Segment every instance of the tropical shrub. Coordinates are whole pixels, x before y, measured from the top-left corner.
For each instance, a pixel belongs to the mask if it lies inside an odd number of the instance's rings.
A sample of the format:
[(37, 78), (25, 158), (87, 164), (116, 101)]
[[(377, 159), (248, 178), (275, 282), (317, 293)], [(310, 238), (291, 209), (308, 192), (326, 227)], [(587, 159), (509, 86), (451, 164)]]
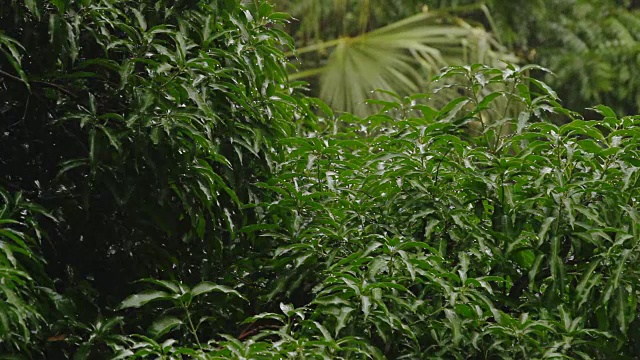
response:
[[(618, 118), (606, 105), (594, 108), (603, 119), (586, 121), (560, 106), (553, 90), (526, 75), (530, 69), (508, 66), (504, 71), (477, 66), (449, 68), (442, 77), (462, 78), (461, 88), (472, 95), (494, 82), (504, 83), (511, 91), (495, 92), (482, 97), (462, 96), (440, 109), (419, 105), (410, 97), (386, 104), (396, 117), (384, 113), (362, 119), (344, 115), (335, 120), (327, 113), (328, 134), (288, 139), (289, 159), (280, 166), (280, 175), (261, 185), (279, 193), (279, 200), (264, 205), (264, 221), (275, 225), (262, 235), (277, 238), (283, 245), (275, 252), (275, 270), (282, 275), (275, 281), (272, 299), (294, 305), (285, 313), (300, 325), (299, 335), (311, 343), (324, 342), (327, 357), (355, 358), (354, 349), (344, 350), (341, 345), (357, 338), (364, 346), (352, 346), (372, 357), (403, 358), (624, 358), (637, 352), (637, 271), (639, 171), (639, 117)], [(480, 125), (480, 136), (469, 136), (464, 124), (481, 121), (483, 112), (492, 112), (495, 99), (505, 97), (523, 109), (518, 116)], [(559, 127), (547, 120), (553, 114), (569, 117), (570, 123)]]
[(36, 355), (39, 351), (32, 345), (40, 340), (36, 335), (45, 326), (44, 317), (49, 309), (46, 305), (49, 297), (51, 283), (45, 273), (43, 258), (38, 249), (42, 240), (41, 231), (35, 219), (36, 214), (48, 216), (44, 210), (24, 200), (20, 193), (13, 194), (0, 188), (0, 345), (0, 353), (7, 353), (17, 352), (25, 354)]
[[(337, 117), (326, 107), (316, 129), (282, 141), (288, 153), (272, 178), (255, 186), (271, 191), (276, 199), (258, 204), (259, 223), (246, 229), (279, 244), (265, 270), (271, 274), (261, 301), (280, 305), (277, 311), (248, 317), (249, 328), (235, 336), (217, 334), (210, 342), (168, 348), (172, 351), (193, 351), (214, 358), (374, 358), (378, 359), (451, 358), (574, 358), (591, 359), (632, 358), (637, 352), (638, 239), (640, 224), (638, 214), (640, 117), (619, 118), (606, 106), (594, 107), (602, 119), (587, 120), (561, 107), (554, 91), (528, 75), (543, 68), (508, 66), (502, 70), (478, 66), (447, 68), (434, 84), (453, 79), (465, 94), (439, 109), (416, 103), (416, 97), (400, 97), (386, 104), (386, 111), (363, 119), (348, 114)], [(482, 113), (495, 111), (497, 100), (505, 96), (521, 113), (488, 123)], [(140, 299), (162, 300), (166, 294), (144, 292), (124, 301), (123, 306), (138, 306)], [(501, 83), (506, 90), (483, 95), (482, 88)], [(144, 343), (180, 338), (180, 332), (169, 333)], [(567, 118), (569, 124), (558, 126), (548, 120), (550, 116)]]
[[(280, 152), (274, 140), (290, 133), (295, 118), (301, 117), (305, 105), (292, 95), (296, 89), (288, 84), (283, 52), (292, 44), (289, 37), (275, 26), (287, 17), (260, 0), (244, 6), (240, 0), (183, 1), (57, 0), (7, 1), (0, 3), (0, 186), (12, 197), (20, 193), (26, 204), (38, 203), (57, 220), (37, 216), (47, 240), (40, 243), (24, 241), (35, 256), (28, 260), (38, 264), (40, 253), (46, 261), (46, 275), (55, 280), (56, 290), (76, 302), (75, 317), (62, 319), (68, 328), (91, 330), (86, 324), (104, 324), (103, 317), (133, 289), (131, 282), (143, 277), (171, 278), (194, 284), (204, 280), (233, 284), (256, 264), (242, 259), (250, 253), (268, 251), (269, 246), (236, 234), (245, 222), (254, 223), (252, 209), (242, 207), (261, 195), (248, 185), (265, 178)], [(23, 299), (17, 286), (33, 287), (27, 275), (36, 278), (36, 270), (25, 270), (14, 246), (26, 246), (12, 235), (24, 220), (18, 207), (3, 225), (3, 271), (12, 271), (11, 284), (4, 278), (2, 307), (15, 305), (13, 299)], [(61, 323), (42, 332), (30, 325), (37, 317), (35, 310), (9, 308), (0, 321), (4, 329), (19, 327), (20, 340), (10, 333), (8, 346), (20, 354), (29, 342), (25, 328), (41, 338), (53, 337), (52, 346), (65, 340), (75, 345), (60, 351), (70, 353), (84, 340), (73, 338)], [(20, 230), (29, 235), (35, 228)], [(8, 291), (19, 292), (16, 298)]]

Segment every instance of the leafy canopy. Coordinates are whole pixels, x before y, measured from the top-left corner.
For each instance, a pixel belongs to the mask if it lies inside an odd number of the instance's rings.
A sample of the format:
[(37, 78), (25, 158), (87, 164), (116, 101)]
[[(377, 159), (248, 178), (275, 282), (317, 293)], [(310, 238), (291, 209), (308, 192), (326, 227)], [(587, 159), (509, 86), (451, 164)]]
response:
[[(254, 213), (244, 206), (262, 196), (249, 185), (266, 177), (280, 153), (276, 140), (293, 130), (293, 120), (305, 112), (305, 100), (292, 96), (296, 90), (287, 80), (283, 50), (292, 45), (289, 37), (275, 26), (287, 17), (260, 0), (246, 6), (236, 0), (186, 1), (55, 0), (7, 1), (0, 3), (0, 188), (6, 189), (5, 199), (27, 199), (26, 204), (38, 203), (53, 217), (39, 219), (47, 241), (29, 243), (26, 238), (37, 238), (33, 232), (12, 236), (26, 222), (18, 201), (5, 200), (2, 229), (10, 236), (0, 261), (8, 273), (2, 291), (0, 318), (1, 334), (0, 353), (24, 353), (26, 348), (42, 350), (44, 339), (75, 331), (68, 327), (95, 321), (132, 291), (131, 282), (142, 277), (165, 277), (194, 283), (204, 279), (234, 284), (246, 271), (237, 266), (248, 253), (269, 251), (236, 234), (245, 222), (253, 223)], [(54, 295), (55, 308), (64, 312), (65, 324), (52, 325), (61, 315), (47, 314), (50, 327), (39, 334), (33, 322), (41, 318), (24, 302), (29, 295), (16, 286), (52, 285), (45, 278), (55, 279), (56, 289), (74, 302), (78, 308), (62, 306)], [(25, 247), (25, 257), (42, 267), (41, 256), (46, 260), (46, 271), (24, 270), (23, 261), (12, 254)], [(30, 339), (28, 329), (32, 329), (39, 339)]]

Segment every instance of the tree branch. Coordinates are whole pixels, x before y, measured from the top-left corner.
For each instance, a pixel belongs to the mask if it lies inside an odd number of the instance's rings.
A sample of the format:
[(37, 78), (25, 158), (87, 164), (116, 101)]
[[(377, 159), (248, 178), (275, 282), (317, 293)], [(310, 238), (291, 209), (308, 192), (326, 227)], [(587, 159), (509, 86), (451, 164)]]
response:
[[(38, 84), (46, 87), (53, 88), (65, 94), (76, 99), (80, 97), (69, 90), (59, 85), (52, 83), (44, 81), (37, 80), (33, 80), (29, 83)], [(0, 69), (0, 75), (6, 78), (22, 83), (24, 83), (22, 79)]]

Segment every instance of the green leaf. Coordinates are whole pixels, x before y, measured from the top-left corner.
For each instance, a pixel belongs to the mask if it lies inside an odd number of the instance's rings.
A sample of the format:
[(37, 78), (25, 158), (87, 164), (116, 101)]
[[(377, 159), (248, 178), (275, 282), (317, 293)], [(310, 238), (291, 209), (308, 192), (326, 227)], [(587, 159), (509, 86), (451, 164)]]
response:
[(600, 278), (600, 274), (596, 274), (594, 276), (594, 271), (601, 261), (599, 258), (594, 261), (592, 261), (583, 273), (582, 277), (576, 288), (576, 295), (578, 302), (578, 309), (582, 308), (585, 303), (590, 300), (589, 296), (591, 290), (596, 283)]
[(454, 345), (458, 345), (462, 339), (462, 335), (461, 330), (462, 330), (461, 323), (460, 319), (454, 311), (450, 309), (444, 309), (445, 315), (448, 321), (452, 336), (452, 341)]
[(450, 122), (457, 116), (459, 111), (472, 100), (466, 97), (459, 97), (449, 102), (446, 106), (441, 109), (439, 114), (437, 120), (444, 122)]
[(329, 331), (322, 325), (316, 321), (313, 321), (313, 323), (317, 329), (321, 332), (324, 338), (324, 340), (329, 341), (334, 341), (334, 340)]
[(192, 288), (191, 292), (194, 297), (214, 291), (217, 292), (221, 292), (225, 294), (231, 294), (236, 296), (244, 300), (246, 300), (240, 293), (235, 290), (223, 285), (219, 285), (208, 282), (201, 282)]
[(553, 89), (543, 82), (533, 78), (529, 78), (528, 80), (535, 85), (545, 93), (545, 95), (549, 95), (554, 99), (558, 100), (558, 96), (557, 94)]
[(137, 308), (146, 304), (150, 302), (164, 300), (173, 299), (169, 293), (162, 291), (147, 291), (142, 293), (132, 295), (126, 298), (118, 307), (119, 310), (132, 307)]
[(279, 22), (285, 20), (289, 20), (291, 17), (291, 15), (287, 13), (279, 12), (273, 12), (268, 15), (269, 19), (275, 21)]
[(30, 84), (27, 77), (26, 73), (23, 71), (21, 63), (21, 56), (18, 48), (24, 50), (23, 46), (15, 40), (7, 36), (0, 32), (0, 51), (5, 54), (5, 58), (7, 59), (14, 69), (18, 75), (21, 81), (24, 83), (28, 90), (30, 90)]
[(160, 280), (149, 278), (138, 280), (141, 282), (153, 284), (165, 289), (166, 290), (170, 291), (171, 294), (184, 294), (185, 290), (183, 285), (177, 282), (173, 281)]
[(500, 96), (504, 96), (502, 92), (494, 92), (489, 94), (482, 98), (482, 99), (478, 104), (476, 111), (480, 112), (489, 108), (491, 103), (497, 98)]
[(370, 297), (364, 295), (360, 297), (361, 303), (361, 309), (364, 315), (366, 321), (367, 318), (370, 314), (371, 305), (372, 305)]
[(555, 217), (547, 217), (544, 221), (540, 228), (540, 230), (538, 234), (538, 246), (541, 246), (543, 242), (547, 239), (547, 234), (549, 230), (551, 225), (556, 219)]
[(148, 30), (147, 29), (147, 23), (142, 13), (138, 10), (134, 8), (131, 9), (131, 10), (134, 14), (138, 22), (139, 27), (144, 31)]
[(84, 360), (89, 359), (89, 356), (91, 352), (91, 345), (93, 345), (89, 342), (85, 342), (79, 347), (73, 357), (73, 360)]
[(529, 281), (529, 290), (533, 292), (536, 287), (535, 286), (535, 280), (540, 270), (540, 267), (543, 261), (546, 256), (545, 254), (538, 254), (531, 268), (528, 273)]
[(159, 319), (154, 322), (151, 326), (149, 330), (149, 335), (156, 339), (160, 338), (160, 337), (169, 332), (175, 327), (184, 324), (181, 320), (175, 317), (168, 316)]
[(50, 1), (58, 10), (60, 14), (64, 14), (66, 12), (66, 8), (68, 4), (68, 0), (50, 0)]
[(17, 261), (13, 254), (13, 252), (8, 244), (2, 241), (0, 241), (0, 250), (2, 250), (12, 266), (13, 266), (15, 269), (18, 265)]
[(551, 252), (549, 256), (551, 272), (551, 275), (553, 280), (554, 288), (558, 290), (561, 294), (566, 291), (565, 284), (565, 271), (563, 262), (560, 256), (561, 241), (561, 237), (557, 235), (551, 237)]
[(605, 117), (613, 118), (617, 118), (617, 116), (615, 112), (609, 107), (604, 105), (598, 105), (591, 108), (596, 111)]
[(39, 20), (40, 18), (40, 10), (38, 5), (39, 5), (37, 0), (25, 0), (25, 5), (30, 12)]

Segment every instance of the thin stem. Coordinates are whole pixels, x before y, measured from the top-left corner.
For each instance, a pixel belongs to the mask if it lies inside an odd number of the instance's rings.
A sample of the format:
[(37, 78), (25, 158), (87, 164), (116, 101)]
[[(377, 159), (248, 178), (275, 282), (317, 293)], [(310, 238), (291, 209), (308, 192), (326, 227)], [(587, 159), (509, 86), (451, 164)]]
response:
[[(40, 84), (44, 86), (57, 89), (65, 94), (77, 99), (79, 97), (69, 90), (59, 85), (52, 83), (44, 81), (38, 80), (30, 80), (30, 83)], [(9, 79), (17, 81), (27, 85), (22, 79), (4, 71), (0, 69), (0, 74)]]
[(190, 329), (191, 333), (192, 333), (199, 348), (202, 349), (202, 346), (199, 340), (197, 333), (197, 331), (192, 321), (188, 307), (187, 307), (183, 305), (186, 315)]
[[(502, 120), (506, 119), (511, 103), (513, 96), (507, 96), (507, 100), (503, 114), (501, 121)], [(501, 139), (503, 132), (503, 128), (505, 124), (504, 121), (500, 126), (498, 132), (497, 137), (498, 135), (498, 139), (496, 139), (496, 150), (500, 147), (499, 140)], [(509, 94), (514, 94), (516, 87), (516, 81), (514, 80), (511, 87)], [(511, 134), (513, 130), (513, 128), (509, 129), (506, 130)]]

